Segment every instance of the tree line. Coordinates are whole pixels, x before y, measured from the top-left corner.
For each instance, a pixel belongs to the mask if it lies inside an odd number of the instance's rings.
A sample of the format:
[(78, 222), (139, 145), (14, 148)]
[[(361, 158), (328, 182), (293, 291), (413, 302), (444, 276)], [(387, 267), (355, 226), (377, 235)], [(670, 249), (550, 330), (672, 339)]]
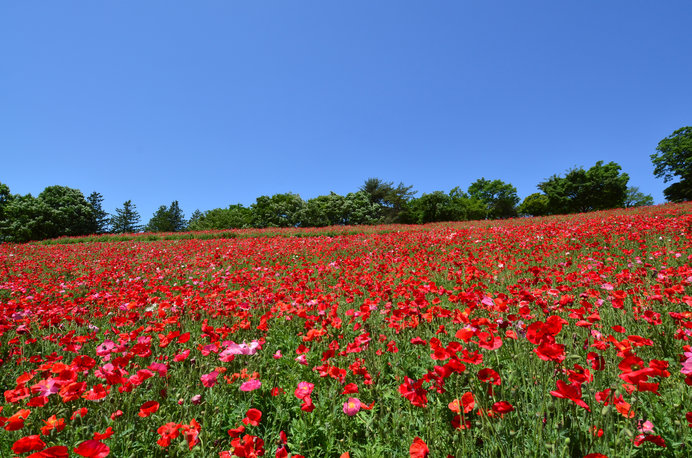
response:
[[(564, 214), (653, 204), (653, 198), (628, 185), (629, 177), (617, 163), (599, 161), (587, 170), (582, 167), (570, 169), (564, 175), (554, 175), (536, 185), (540, 192), (531, 194), (521, 201), (514, 186), (501, 180), (480, 178), (464, 189), (456, 187), (447, 192), (436, 191), (416, 197), (417, 192), (411, 186), (370, 178), (356, 191), (343, 196), (332, 192), (304, 201), (298, 194), (286, 193), (258, 197), (250, 207), (237, 204), (205, 211), (196, 210), (187, 220), (177, 200), (160, 206), (145, 225), (141, 225), (141, 218), (133, 202), (128, 200), (111, 216), (102, 209), (103, 196), (97, 192), (84, 196), (80, 190), (63, 186), (48, 186), (36, 198), (31, 195), (13, 195), (7, 185), (0, 183), (0, 242), (22, 242), (67, 236), (112, 233), (199, 231), (240, 228), (292, 227), (319, 227), (337, 225), (363, 225), (397, 223), (410, 224)], [(692, 127), (684, 127), (660, 142), (656, 153), (651, 155), (655, 175), (667, 182), (679, 176), (679, 180), (663, 191), (667, 200), (675, 202), (692, 200)]]

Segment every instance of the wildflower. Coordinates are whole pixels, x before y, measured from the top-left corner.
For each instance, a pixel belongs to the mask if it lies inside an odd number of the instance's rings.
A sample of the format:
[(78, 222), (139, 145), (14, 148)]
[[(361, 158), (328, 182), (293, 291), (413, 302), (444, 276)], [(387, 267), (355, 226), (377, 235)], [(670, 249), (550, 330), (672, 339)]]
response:
[(567, 399), (571, 400), (581, 407), (585, 408), (586, 410), (590, 411), (590, 407), (582, 399), (582, 395), (580, 385), (577, 383), (573, 383), (569, 385), (560, 379), (556, 382), (558, 390), (552, 391), (551, 390), (550, 394), (556, 397)]
[(426, 443), (419, 437), (415, 437), (413, 442), (410, 447), (410, 458), (427, 458), (429, 454), (429, 450)]
[(261, 387), (261, 383), (260, 381), (256, 379), (252, 379), (240, 385), (240, 391), (249, 392), (249, 391), (253, 391), (260, 388)]
[(307, 382), (302, 381), (298, 383), (297, 387), (294, 393), (298, 399), (303, 399), (308, 396), (312, 393), (314, 388), (314, 384)]
[(247, 411), (245, 418), (241, 421), (246, 425), (258, 426), (262, 416), (262, 413), (259, 409), (252, 408)]
[(219, 373), (216, 371), (212, 371), (211, 373), (205, 374), (200, 377), (201, 380), (203, 385), (208, 388), (212, 387), (216, 384)]
[(88, 440), (81, 443), (75, 448), (73, 450), (76, 454), (84, 457), (95, 458), (103, 458), (109, 455), (111, 449), (106, 445), (99, 441), (95, 440)]
[(24, 454), (33, 451), (41, 450), (45, 448), (46, 444), (41, 440), (39, 435), (32, 435), (21, 438), (13, 443), (12, 449), (14, 453), (19, 454)]
[(170, 422), (166, 424), (161, 426), (157, 429), (157, 433), (161, 436), (157, 441), (158, 445), (165, 448), (169, 446), (172, 440), (178, 437), (181, 426), (179, 423)]
[(343, 403), (343, 410), (345, 414), (349, 416), (353, 416), (360, 410), (361, 406), (361, 401), (357, 398), (348, 398), (347, 402)]
[(147, 417), (158, 411), (159, 407), (159, 403), (155, 401), (147, 401), (141, 406), (139, 411), (138, 416), (143, 417)]
[(62, 431), (65, 427), (65, 422), (64, 418), (57, 419), (56, 415), (53, 415), (46, 420), (42, 420), (46, 425), (41, 428), (41, 433), (44, 435), (48, 435), (54, 428), (58, 432)]

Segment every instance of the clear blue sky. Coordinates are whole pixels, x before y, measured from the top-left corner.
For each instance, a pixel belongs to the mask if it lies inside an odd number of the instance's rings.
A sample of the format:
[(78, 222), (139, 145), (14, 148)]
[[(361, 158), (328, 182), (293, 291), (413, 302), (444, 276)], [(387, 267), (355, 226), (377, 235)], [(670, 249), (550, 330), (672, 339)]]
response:
[(186, 213), (241, 203), (249, 206), (257, 196), (292, 191), (306, 199), (332, 191), (342, 194), (357, 190), (368, 176), (412, 185), (420, 193), (467, 186), (477, 178), (500, 179), (514, 184), (522, 198), (536, 191), (537, 182), (575, 166), (589, 167), (599, 160), (616, 161), (631, 176), (630, 182), (662, 203), (664, 182), (653, 177), (650, 157), (659, 141), (678, 128), (692, 124), (692, 2), (688, 0), (644, 1), (405, 1), (401, 0), (335, 1), (26, 1), (0, 3), (0, 179), (15, 193), (38, 195), (45, 186), (57, 184), (102, 193), (109, 213), (131, 198), (146, 223), (157, 207), (177, 199)]

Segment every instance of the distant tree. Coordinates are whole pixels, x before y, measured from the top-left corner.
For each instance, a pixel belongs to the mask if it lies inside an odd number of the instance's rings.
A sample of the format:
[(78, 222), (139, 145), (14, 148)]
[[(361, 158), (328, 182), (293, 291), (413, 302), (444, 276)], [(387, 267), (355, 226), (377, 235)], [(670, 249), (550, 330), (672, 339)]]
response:
[(48, 209), (44, 203), (30, 194), (24, 196), (20, 195), (13, 195), (8, 198), (3, 208), (3, 216), (0, 220), (0, 242), (10, 242), (21, 243), (35, 240), (39, 240), (45, 237), (44, 227), (48, 213)]
[(86, 235), (91, 233), (93, 218), (92, 208), (80, 190), (63, 186), (48, 186), (36, 198), (41, 201), (46, 212), (41, 230), (41, 238), (53, 238), (63, 236), (71, 236)]
[(450, 221), (455, 220), (457, 216), (454, 211), (453, 202), (452, 198), (447, 194), (442, 191), (435, 191), (428, 194), (424, 193), (411, 204), (412, 212), (415, 216), (415, 222), (421, 224), (435, 222)]
[(629, 208), (636, 207), (653, 205), (654, 201), (653, 196), (640, 192), (638, 187), (627, 187), (627, 193), (624, 205), (625, 208)]
[(189, 220), (188, 221), (188, 230), (192, 231), (201, 230), (195, 228), (199, 223), (203, 216), (203, 213), (198, 209), (196, 209), (192, 214)]
[(123, 208), (117, 208), (116, 213), (111, 219), (111, 229), (113, 233), (133, 233), (141, 231), (140, 220), (140, 215), (136, 210), (136, 206), (129, 200), (123, 203)]
[(392, 182), (385, 182), (377, 178), (368, 178), (359, 190), (367, 194), (371, 202), (379, 206), (381, 210), (384, 223), (391, 223), (400, 222), (409, 202), (417, 192), (412, 190), (413, 186), (406, 186), (402, 183), (395, 187)]
[(154, 214), (146, 226), (144, 231), (151, 232), (181, 232), (187, 229), (187, 222), (177, 200), (172, 202), (169, 207), (162, 205)]
[(519, 198), (515, 187), (500, 180), (487, 180), (483, 178), (477, 180), (468, 187), (468, 194), (471, 198), (475, 198), (486, 204), (486, 217), (490, 219), (512, 217), (517, 216), (516, 206), (519, 202)]
[(255, 203), (251, 205), (253, 226), (258, 228), (267, 227), (294, 227), (298, 225), (300, 216), (300, 211), (305, 203), (299, 195), (291, 193), (284, 193), (271, 196), (261, 196), (257, 198)]
[(6, 185), (0, 182), (0, 222), (3, 218), (5, 205), (7, 205), (12, 197), (9, 186)]
[(674, 131), (671, 135), (660, 141), (656, 149), (658, 152), (651, 155), (651, 159), (655, 167), (654, 174), (657, 178), (663, 178), (665, 183), (672, 181), (674, 177), (678, 177), (679, 181), (672, 184), (664, 190), (664, 195), (668, 201), (679, 202), (692, 200), (692, 126), (687, 126)]
[(305, 202), (300, 211), (298, 217), (298, 224), (303, 227), (321, 227), (333, 225), (342, 225), (345, 218), (345, 197), (332, 192), (328, 195), (324, 195), (313, 198)]
[(227, 208), (218, 208), (206, 211), (197, 216), (193, 214), (188, 225), (188, 229), (194, 231), (219, 230), (223, 229), (244, 228), (252, 227), (252, 210), (240, 204), (231, 205)]
[(586, 172), (589, 194), (591, 198), (590, 206), (592, 210), (603, 210), (624, 207), (627, 194), (629, 175), (625, 173), (621, 173), (621, 166), (614, 162), (603, 165), (603, 161), (599, 161)]
[(349, 193), (344, 197), (343, 208), (342, 223), (346, 225), (369, 225), (376, 224), (381, 220), (380, 207), (370, 202), (367, 194), (363, 191), (359, 191), (354, 193)]
[(91, 208), (92, 215), (89, 227), (89, 233), (100, 234), (107, 233), (110, 220), (108, 213), (104, 211), (102, 207), (103, 197), (99, 192), (92, 192), (86, 199)]
[(362, 191), (341, 196), (333, 192), (329, 194), (316, 197), (305, 202), (298, 214), (298, 219), (300, 227), (320, 227), (336, 225), (355, 225), (376, 224), (380, 219), (380, 207), (370, 201), (367, 194)]
[(518, 208), (518, 213), (523, 216), (544, 216), (549, 214), (548, 206), (549, 202), (548, 198), (545, 194), (539, 193), (533, 193), (525, 198)]
[(611, 162), (604, 165), (603, 161), (599, 161), (587, 171), (582, 168), (575, 168), (568, 171), (565, 177), (554, 175), (548, 179), (538, 184), (538, 188), (548, 197), (548, 210), (550, 214), (561, 214), (601, 210), (624, 207), (627, 194), (627, 184), (630, 178), (626, 173), (621, 173), (621, 167), (617, 163)]

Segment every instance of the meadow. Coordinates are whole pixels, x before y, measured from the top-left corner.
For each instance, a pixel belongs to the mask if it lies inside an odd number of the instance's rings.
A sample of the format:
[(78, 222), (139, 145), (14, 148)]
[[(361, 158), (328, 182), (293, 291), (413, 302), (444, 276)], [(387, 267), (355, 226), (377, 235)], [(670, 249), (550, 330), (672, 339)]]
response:
[(212, 232), (197, 234), (63, 239), (41, 244), (0, 244), (0, 455), (4, 457), (226, 457), (573, 456), (577, 457), (692, 456), (692, 203), (564, 216), (426, 225)]

